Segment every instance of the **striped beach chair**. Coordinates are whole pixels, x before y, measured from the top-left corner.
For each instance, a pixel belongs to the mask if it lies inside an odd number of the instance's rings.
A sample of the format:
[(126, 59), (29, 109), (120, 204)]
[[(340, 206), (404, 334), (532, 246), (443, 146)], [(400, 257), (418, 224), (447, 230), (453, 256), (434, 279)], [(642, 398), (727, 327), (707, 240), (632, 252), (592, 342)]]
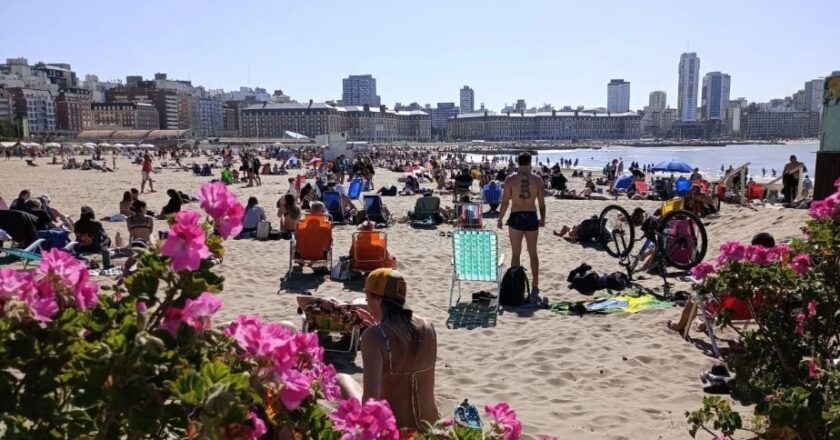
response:
[[(495, 284), (495, 302), (487, 311), (494, 316), (499, 312), (499, 292), (502, 275), (502, 265), (504, 257), (499, 250), (498, 235), (493, 231), (477, 229), (460, 229), (455, 231), (452, 238), (453, 248), (452, 268), (453, 266), (448, 308), (450, 312), (459, 307), (461, 296), (461, 281), (478, 282), (487, 282)], [(457, 299), (455, 295), (455, 290), (456, 284), (458, 289)]]

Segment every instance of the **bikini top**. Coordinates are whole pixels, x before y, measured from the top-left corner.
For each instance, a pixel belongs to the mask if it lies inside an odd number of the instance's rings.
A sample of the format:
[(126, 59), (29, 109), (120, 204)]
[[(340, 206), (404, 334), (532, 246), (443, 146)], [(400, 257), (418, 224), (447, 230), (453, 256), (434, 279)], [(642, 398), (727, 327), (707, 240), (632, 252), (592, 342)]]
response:
[[(420, 374), (434, 371), (435, 366), (433, 361), (432, 366), (423, 369), (400, 372), (395, 372), (393, 366), (393, 361), (392, 352), (389, 339), (387, 335), (384, 331), (383, 325), (381, 323), (376, 326), (379, 330), (385, 342), (385, 347), (388, 353), (388, 369), (387, 374), (390, 376), (409, 376), (410, 393), (412, 417), (416, 426), (420, 426), (420, 410), (419, 395), (417, 377)], [(432, 333), (437, 334), (432, 326)], [(436, 351), (434, 355), (436, 360), (437, 355)]]

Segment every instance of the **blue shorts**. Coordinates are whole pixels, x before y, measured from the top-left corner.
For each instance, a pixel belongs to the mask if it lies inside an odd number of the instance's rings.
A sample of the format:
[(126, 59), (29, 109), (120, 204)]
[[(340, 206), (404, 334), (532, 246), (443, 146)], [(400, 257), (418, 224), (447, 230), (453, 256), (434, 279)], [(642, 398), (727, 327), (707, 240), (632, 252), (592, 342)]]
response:
[(539, 228), (539, 222), (536, 211), (519, 211), (511, 213), (506, 224), (512, 228), (521, 231), (537, 231)]

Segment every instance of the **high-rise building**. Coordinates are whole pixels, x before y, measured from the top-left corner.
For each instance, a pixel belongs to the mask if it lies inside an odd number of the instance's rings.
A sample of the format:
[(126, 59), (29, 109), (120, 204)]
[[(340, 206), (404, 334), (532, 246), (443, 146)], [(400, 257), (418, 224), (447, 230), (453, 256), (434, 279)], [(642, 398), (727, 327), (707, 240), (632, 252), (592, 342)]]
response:
[(629, 111), (630, 99), (630, 82), (627, 82), (622, 79), (612, 79), (608, 84), (608, 101), (607, 110), (611, 113), (625, 113)]
[(804, 95), (804, 105), (806, 111), (816, 112), (820, 112), (822, 108), (823, 91), (824, 83), (824, 79), (816, 79), (805, 82)]
[(9, 91), (4, 88), (0, 87), (0, 119), (10, 121), (14, 120), (14, 108), (12, 99), (12, 95)]
[(709, 72), (704, 76), (701, 96), (702, 102), (702, 118), (705, 120), (723, 120), (725, 117), (725, 110), (728, 106), (730, 90), (730, 75), (719, 72)]
[(681, 56), (678, 70), (679, 74), (678, 93), (678, 112), (680, 121), (687, 122), (697, 122), (698, 93), (700, 60), (695, 53), (683, 53)]
[(26, 118), (30, 133), (40, 134), (52, 133), (57, 131), (55, 106), (54, 100), (49, 91), (40, 89), (20, 88), (10, 88), (9, 91), (13, 96), (13, 100), (17, 118), (21, 119)]
[(92, 126), (91, 101), (91, 94), (89, 90), (84, 88), (68, 88), (61, 91), (55, 99), (57, 123), (58, 129), (73, 132), (79, 132)]
[(355, 105), (361, 105), (380, 106), (380, 98), (376, 93), (376, 79), (370, 74), (364, 75), (351, 75), (343, 80), (342, 102), (344, 106)]
[(528, 109), (527, 108), (526, 100), (522, 99), (517, 99), (514, 109), (515, 112), (523, 112)]
[(458, 107), (452, 102), (438, 102), (436, 108), (431, 109), (430, 115), (432, 135), (441, 138), (445, 138), (445, 133), (447, 125), (447, 120), (453, 116), (457, 116), (460, 112)]
[(460, 90), (460, 109), (461, 113), (470, 113), (474, 112), (475, 108), (475, 103), (474, 90), (466, 85)]
[(91, 104), (93, 125), (100, 128), (124, 128), (141, 130), (160, 129), (158, 111), (152, 104), (145, 103), (119, 102), (117, 103), (95, 103)]
[(652, 91), (649, 95), (649, 106), (652, 111), (662, 112), (666, 108), (667, 104), (667, 96), (665, 91)]

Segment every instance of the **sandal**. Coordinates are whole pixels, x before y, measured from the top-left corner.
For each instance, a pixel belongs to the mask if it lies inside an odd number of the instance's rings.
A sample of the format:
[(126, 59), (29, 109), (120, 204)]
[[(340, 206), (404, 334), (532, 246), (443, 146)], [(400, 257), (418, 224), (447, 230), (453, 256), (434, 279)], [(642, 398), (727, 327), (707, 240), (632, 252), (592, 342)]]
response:
[(462, 403), (455, 408), (453, 418), (454, 424), (470, 429), (482, 431), (483, 425), (480, 416), (475, 406), (468, 403), (468, 399), (464, 399)]

